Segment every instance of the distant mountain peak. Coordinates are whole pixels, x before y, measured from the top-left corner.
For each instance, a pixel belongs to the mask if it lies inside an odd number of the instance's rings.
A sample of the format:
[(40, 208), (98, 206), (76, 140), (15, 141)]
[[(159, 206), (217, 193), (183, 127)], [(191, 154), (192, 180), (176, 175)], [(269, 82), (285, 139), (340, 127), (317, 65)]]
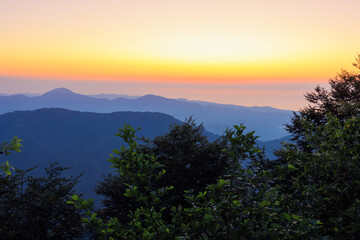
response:
[(56, 88), (43, 94), (44, 95), (62, 95), (60, 96), (67, 95), (77, 94), (75, 93), (70, 90), (66, 88)]
[(148, 95), (145, 95), (141, 97), (140, 97), (136, 99), (149, 100), (159, 100), (168, 99), (166, 98), (161, 96), (150, 94), (146, 94)]

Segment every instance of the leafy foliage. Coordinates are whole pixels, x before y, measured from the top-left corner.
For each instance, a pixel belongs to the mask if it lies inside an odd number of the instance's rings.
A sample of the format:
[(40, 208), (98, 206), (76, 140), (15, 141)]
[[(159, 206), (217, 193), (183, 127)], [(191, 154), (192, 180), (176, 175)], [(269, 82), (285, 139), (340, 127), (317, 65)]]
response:
[[(287, 144), (284, 148), (277, 152), (278, 158), (273, 164), (271, 174), (274, 180), (273, 184), (280, 185), (289, 200), (288, 208), (301, 213), (305, 216), (317, 219), (321, 222), (320, 234), (327, 239), (360, 239), (359, 187), (360, 179), (360, 130), (359, 126), (360, 120), (360, 74), (342, 71), (336, 78), (329, 81), (331, 89), (327, 90), (318, 86), (315, 91), (305, 95), (306, 99), (312, 104), (295, 114), (291, 124), (287, 125), (289, 132), (293, 134), (296, 144)], [(354, 66), (359, 67), (359, 58)], [(287, 179), (291, 179), (291, 183), (286, 183)]]
[(62, 172), (67, 169), (59, 166), (57, 163), (53, 163), (46, 170), (47, 177), (37, 177), (27, 176), (31, 169), (26, 171), (18, 170), (13, 175), (0, 178), (0, 233), (1, 239), (71, 239), (82, 236), (85, 231), (81, 226), (80, 217), (80, 212), (65, 202), (75, 193), (73, 189), (79, 178), (65, 177), (61, 176)]
[[(312, 151), (302, 151), (300, 147), (295, 145), (288, 145), (283, 149), (278, 152), (279, 159), (277, 161), (278, 167), (273, 173), (275, 182), (284, 186), (287, 197), (293, 204), (289, 204), (288, 208), (298, 212), (302, 212), (305, 216), (317, 219), (322, 223), (321, 231), (323, 236), (333, 239), (359, 239), (360, 235), (360, 187), (360, 147), (359, 149), (360, 130), (359, 125), (360, 121), (360, 117), (353, 117), (343, 121), (331, 115), (327, 115), (325, 124), (321, 126), (316, 126), (307, 122), (303, 122), (304, 126), (304, 139), (309, 145)], [(282, 181), (286, 179), (291, 179), (291, 184), (286, 184)]]
[[(10, 155), (12, 150), (13, 151), (19, 152), (21, 151), (20, 148), (22, 145), (20, 144), (21, 140), (16, 137), (13, 137), (10, 143), (8, 143), (4, 142), (0, 144), (0, 155), (2, 154), (6, 156)], [(11, 175), (11, 171), (10, 170), (14, 168), (8, 163), (10, 162), (6, 161), (0, 165), (0, 170), (2, 170), (3, 171), (5, 175)]]
[[(202, 191), (193, 195), (189, 190), (185, 197), (188, 202), (188, 207), (180, 205), (167, 207), (164, 200), (167, 194), (172, 194), (173, 186), (159, 188), (153, 187), (165, 174), (164, 166), (158, 162), (154, 155), (140, 151), (134, 129), (126, 125), (118, 134), (128, 144), (128, 148), (123, 147), (119, 150), (114, 150), (114, 154), (110, 159), (116, 169), (121, 175), (124, 180), (125, 190), (124, 196), (128, 198), (128, 203), (135, 206), (135, 210), (130, 209), (128, 216), (131, 220), (126, 224), (122, 224), (117, 217), (103, 220), (93, 211), (92, 200), (84, 200), (75, 195), (69, 203), (84, 211), (87, 217), (83, 218), (83, 222), (91, 229), (97, 239), (244, 239), (297, 239), (301, 236), (309, 234), (317, 228), (318, 221), (306, 218), (299, 215), (286, 212), (282, 206), (286, 204), (287, 199), (278, 197), (278, 187), (269, 188), (268, 182), (263, 183), (259, 178), (266, 178), (265, 174), (256, 170), (256, 163), (253, 167), (253, 171), (243, 167), (242, 162), (255, 157), (259, 151), (254, 146), (256, 138), (253, 132), (244, 134), (245, 126), (237, 126), (226, 134), (229, 144), (223, 151), (230, 157), (230, 166), (224, 175), (225, 179), (219, 179), (215, 184), (209, 185)], [(170, 211), (170, 216), (164, 215), (164, 211)]]
[[(225, 137), (213, 142), (209, 142), (203, 134), (203, 129), (202, 125), (196, 125), (194, 120), (190, 118), (186, 123), (173, 125), (166, 134), (156, 137), (146, 145), (141, 145), (137, 146), (137, 152), (154, 156), (167, 173), (161, 177), (161, 181), (152, 181), (151, 188), (154, 189), (170, 186), (174, 187), (170, 194), (165, 196), (163, 200), (164, 204), (169, 207), (178, 205), (189, 206), (186, 200), (183, 196), (185, 191), (191, 190), (195, 194), (202, 190), (208, 185), (216, 182), (217, 178), (225, 173), (229, 165), (229, 157), (227, 153), (221, 150), (227, 147), (227, 141)], [(105, 196), (103, 203), (106, 208), (100, 212), (101, 215), (113, 217), (117, 216), (122, 224), (130, 220), (126, 217), (129, 209), (134, 211), (136, 204), (130, 203), (128, 197), (124, 196), (127, 187), (123, 183), (127, 181), (121, 173), (105, 177), (103, 182), (100, 182), (96, 189), (97, 193)]]
[[(359, 116), (360, 110), (360, 73), (354, 73), (343, 71), (334, 78), (329, 80), (330, 90), (328, 90), (318, 85), (314, 92), (306, 93), (305, 98), (310, 104), (310, 105), (300, 110), (299, 113), (294, 112), (291, 124), (286, 124), (286, 130), (294, 136), (294, 140), (297, 140), (299, 145), (304, 149), (308, 148), (307, 144), (304, 140), (305, 126), (301, 123), (304, 121), (311, 123), (315, 126), (319, 126), (325, 124), (327, 120), (325, 115), (330, 114), (343, 121), (354, 116)], [(354, 65), (355, 66), (360, 69), (360, 57)]]
[(88, 218), (83, 218), (83, 222), (87, 224), (93, 231), (96, 237), (100, 239), (114, 239), (113, 237), (119, 238), (140, 239), (162, 239), (164, 234), (168, 235), (170, 231), (168, 227), (162, 218), (162, 212), (165, 208), (161, 206), (161, 199), (172, 187), (159, 188), (154, 190), (151, 183), (158, 181), (165, 172), (162, 165), (156, 161), (156, 158), (152, 155), (144, 153), (138, 151), (138, 139), (135, 135), (135, 130), (128, 125), (123, 128), (118, 130), (120, 131), (117, 135), (122, 137), (124, 141), (128, 144), (128, 148), (123, 147), (119, 150), (114, 150), (114, 153), (109, 160), (113, 163), (113, 166), (121, 175), (125, 179), (124, 184), (126, 187), (124, 196), (130, 199), (131, 203), (136, 205), (136, 209), (128, 213), (131, 220), (127, 226), (121, 225), (116, 217), (105, 222), (97, 217), (97, 214), (92, 212), (93, 205), (91, 201), (85, 201), (76, 195), (72, 197), (73, 201), (68, 202), (71, 204), (77, 204), (77, 208), (84, 209)]

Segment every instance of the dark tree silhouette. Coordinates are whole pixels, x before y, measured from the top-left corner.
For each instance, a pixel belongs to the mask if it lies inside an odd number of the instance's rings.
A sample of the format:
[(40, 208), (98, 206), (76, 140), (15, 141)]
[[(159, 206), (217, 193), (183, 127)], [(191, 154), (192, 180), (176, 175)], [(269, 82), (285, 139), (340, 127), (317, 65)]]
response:
[[(158, 136), (147, 144), (139, 147), (140, 152), (148, 154), (153, 154), (161, 164), (165, 165), (165, 169), (166, 173), (159, 182), (153, 183), (154, 189), (169, 186), (175, 186), (170, 195), (165, 196), (168, 206), (187, 205), (187, 203), (183, 197), (185, 191), (191, 190), (196, 193), (202, 190), (208, 185), (216, 182), (219, 177), (224, 174), (229, 163), (227, 154), (221, 150), (227, 147), (227, 141), (224, 137), (210, 143), (203, 134), (204, 129), (202, 125), (197, 125), (194, 120), (190, 118), (186, 123), (172, 125), (166, 134)], [(104, 196), (103, 204), (106, 208), (101, 211), (106, 216), (114, 217), (117, 216), (124, 216), (120, 220), (127, 221), (127, 214), (129, 209), (133, 209), (138, 206), (129, 203), (129, 199), (123, 196), (127, 187), (123, 185), (124, 179), (119, 175), (109, 175), (100, 182), (96, 188), (97, 193)]]
[[(323, 125), (326, 121), (326, 115), (329, 114), (336, 117), (342, 121), (354, 116), (358, 116), (360, 113), (360, 72), (353, 72), (343, 71), (336, 76), (336, 77), (329, 80), (330, 89), (328, 90), (318, 85), (313, 92), (306, 93), (305, 98), (310, 104), (306, 107), (302, 108), (298, 113), (294, 112), (291, 123), (285, 125), (288, 132), (293, 135), (293, 140), (295, 140), (306, 150), (308, 144), (304, 140), (304, 130), (302, 122), (306, 121), (307, 122), (317, 126)], [(356, 63), (352, 64), (357, 68), (360, 69), (360, 56), (356, 59)]]
[(0, 238), (5, 240), (8, 239), (73, 239), (82, 236), (85, 231), (81, 226), (79, 211), (72, 206), (66, 203), (74, 193), (73, 187), (78, 183), (78, 178), (60, 176), (67, 169), (60, 166), (56, 163), (52, 163), (46, 170), (46, 177), (34, 177), (27, 175), (32, 169), (24, 171), (18, 170), (13, 175), (0, 178)]

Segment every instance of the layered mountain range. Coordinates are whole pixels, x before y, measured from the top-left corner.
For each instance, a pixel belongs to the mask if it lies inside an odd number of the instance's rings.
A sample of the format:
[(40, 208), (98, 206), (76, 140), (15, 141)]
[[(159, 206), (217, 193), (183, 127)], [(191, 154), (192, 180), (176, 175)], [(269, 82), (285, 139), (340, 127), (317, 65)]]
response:
[(221, 104), (199, 101), (191, 101), (184, 99), (173, 99), (152, 95), (147, 95), (140, 97), (116, 97), (116, 95), (105, 95), (89, 96), (76, 93), (64, 88), (58, 88), (38, 96), (15, 95), (7, 96), (0, 96), (0, 114), (20, 110), (31, 110), (54, 107), (72, 110), (102, 113), (107, 113), (121, 111), (159, 112), (168, 114), (182, 121), (191, 116), (196, 119), (198, 123), (203, 123), (205, 128), (209, 131), (218, 134), (222, 134), (226, 128), (230, 128), (235, 124), (245, 124), (248, 130), (254, 130), (261, 140), (267, 140), (278, 139), (286, 136), (287, 134), (282, 125), (288, 123), (292, 115), (292, 111), (284, 110), (268, 107), (249, 107), (234, 105)]

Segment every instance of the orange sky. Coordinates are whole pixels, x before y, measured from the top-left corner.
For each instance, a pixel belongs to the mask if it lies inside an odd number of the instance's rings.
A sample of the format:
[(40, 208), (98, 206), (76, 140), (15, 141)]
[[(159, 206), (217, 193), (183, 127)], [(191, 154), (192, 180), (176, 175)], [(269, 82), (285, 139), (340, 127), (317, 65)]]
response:
[(315, 83), (324, 82), (343, 68), (351, 70), (351, 64), (360, 51), (360, 31), (358, 31), (360, 0), (271, 0), (254, 0), (250, 1), (234, 0), (185, 0), (181, 1), (163, 0), (64, 0), (60, 1), (38, 0), (0, 0), (0, 76), (11, 76), (34, 77), (53, 79), (68, 79), (102, 81), (117, 81), (162, 82), (166, 83), (239, 84), (259, 83), (264, 84), (284, 82), (289, 83)]

